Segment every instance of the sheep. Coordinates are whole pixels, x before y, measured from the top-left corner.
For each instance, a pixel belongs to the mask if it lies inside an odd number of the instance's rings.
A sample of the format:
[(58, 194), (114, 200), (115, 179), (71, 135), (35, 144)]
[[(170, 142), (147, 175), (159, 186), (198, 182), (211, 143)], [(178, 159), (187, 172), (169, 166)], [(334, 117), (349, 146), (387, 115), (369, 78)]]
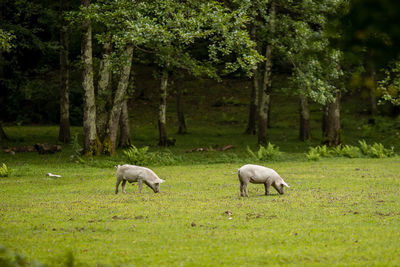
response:
[(150, 169), (145, 167), (126, 164), (124, 165), (119, 165), (115, 167), (117, 168), (116, 175), (116, 187), (115, 194), (118, 194), (119, 185), (122, 181), (122, 192), (125, 193), (125, 187), (127, 180), (129, 183), (138, 182), (139, 186), (139, 192), (141, 194), (143, 182), (148, 186), (157, 194), (160, 190), (160, 184), (166, 181), (161, 179)]
[(247, 187), (249, 182), (256, 184), (264, 184), (265, 188), (265, 195), (269, 195), (269, 191), (271, 184), (281, 195), (284, 194), (283, 188), (284, 186), (289, 187), (279, 175), (277, 172), (272, 169), (265, 167), (251, 164), (247, 164), (238, 169), (238, 176), (240, 183), (240, 188), (241, 196), (243, 197), (245, 192), (245, 196), (248, 197), (248, 192)]

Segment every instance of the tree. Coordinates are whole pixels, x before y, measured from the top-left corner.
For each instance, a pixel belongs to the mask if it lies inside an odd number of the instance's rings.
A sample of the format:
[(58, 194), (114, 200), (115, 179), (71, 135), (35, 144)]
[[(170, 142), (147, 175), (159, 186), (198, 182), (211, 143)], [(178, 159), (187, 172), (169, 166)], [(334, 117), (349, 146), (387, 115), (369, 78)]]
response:
[(68, 26), (64, 16), (64, 12), (67, 11), (67, 4), (65, 0), (60, 0), (60, 58), (60, 120), (59, 135), (58, 139), (62, 142), (67, 143), (70, 141), (70, 132), (69, 109), (69, 57), (68, 59), (69, 50)]
[[(81, 46), (83, 66), (82, 79), (82, 85), (84, 92), (84, 117), (83, 121), (84, 135), (84, 155), (92, 155), (98, 152), (97, 144), (96, 121), (96, 112), (95, 99), (94, 82), (93, 84), (94, 77), (92, 47), (92, 27), (91, 23), (89, 19), (84, 19), (82, 27), (83, 34)], [(82, 6), (83, 10), (88, 9), (90, 4), (90, 0), (82, 0)]]
[[(148, 4), (146, 17), (151, 18), (153, 22), (151, 30), (148, 34), (148, 42), (144, 43), (146, 49), (152, 51), (154, 59), (160, 70), (160, 99), (158, 116), (159, 134), (159, 146), (167, 146), (166, 103), (169, 73), (177, 69), (185, 70), (194, 76), (206, 75), (216, 78), (220, 75), (236, 71), (241, 68), (248, 72), (259, 60), (258, 54), (254, 49), (254, 44), (250, 39), (245, 28), (246, 18), (239, 12), (227, 8), (214, 1), (198, 1), (179, 3), (175, 1), (154, 1)], [(198, 50), (207, 51), (206, 54), (195, 55), (195, 46)], [(224, 68), (219, 75), (217, 66), (223, 64)], [(199, 49), (196, 42), (204, 46)]]
[[(3, 51), (9, 51), (12, 47), (12, 40), (14, 39), (14, 35), (13, 35), (9, 32), (5, 31), (2, 29), (0, 29), (0, 58), (1, 60)], [(9, 139), (3, 129), (1, 119), (0, 121), (0, 141), (5, 140)], [(1, 71), (0, 77), (4, 76), (3, 75), (2, 67), (0, 73)]]

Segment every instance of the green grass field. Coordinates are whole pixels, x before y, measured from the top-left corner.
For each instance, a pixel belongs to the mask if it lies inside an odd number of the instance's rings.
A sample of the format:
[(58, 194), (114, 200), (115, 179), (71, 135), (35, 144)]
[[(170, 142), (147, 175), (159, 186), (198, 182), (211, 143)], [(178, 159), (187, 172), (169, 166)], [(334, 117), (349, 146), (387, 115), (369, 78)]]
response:
[[(356, 159), (332, 158), (314, 162), (288, 160), (263, 164), (277, 170), (291, 187), (282, 196), (274, 193), (265, 197), (262, 185), (249, 185), (249, 198), (239, 198), (239, 185), (236, 172), (241, 163), (207, 164), (153, 167), (156, 173), (167, 182), (161, 185), (161, 193), (155, 194), (146, 186), (142, 194), (137, 194), (137, 186), (127, 186), (127, 194), (114, 195), (115, 169), (64, 162), (57, 156), (40, 156), (37, 162), (30, 163), (23, 154), (17, 154), (8, 164), (14, 171), (10, 177), (0, 178), (0, 242), (6, 247), (20, 254), (50, 266), (63, 265), (73, 260), (79, 266), (109, 265), (148, 266), (226, 266), (287, 265), (394, 266), (400, 264), (400, 158), (376, 159)], [(48, 172), (61, 174), (63, 178), (51, 178), (44, 175)]]

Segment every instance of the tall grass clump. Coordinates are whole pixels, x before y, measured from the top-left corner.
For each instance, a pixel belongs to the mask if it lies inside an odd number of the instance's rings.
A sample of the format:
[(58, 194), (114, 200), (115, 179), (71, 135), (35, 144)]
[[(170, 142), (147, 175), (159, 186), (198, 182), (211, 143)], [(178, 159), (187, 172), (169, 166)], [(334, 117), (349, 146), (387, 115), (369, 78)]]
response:
[(360, 142), (359, 140), (360, 149), (362, 154), (368, 157), (375, 158), (382, 158), (391, 157), (395, 155), (394, 150), (394, 146), (389, 149), (385, 148), (382, 143), (375, 143), (372, 145), (368, 145), (365, 140), (361, 140)]
[(4, 164), (3, 162), (2, 167), (0, 167), (0, 177), (8, 177), (10, 175), (11, 171), (10, 168), (9, 170), (5, 163)]
[(279, 147), (276, 146), (268, 142), (267, 146), (265, 147), (261, 145), (260, 144), (259, 149), (257, 152), (253, 152), (247, 145), (247, 150), (250, 155), (254, 158), (260, 161), (271, 160), (277, 160), (281, 158), (282, 152), (279, 151)]

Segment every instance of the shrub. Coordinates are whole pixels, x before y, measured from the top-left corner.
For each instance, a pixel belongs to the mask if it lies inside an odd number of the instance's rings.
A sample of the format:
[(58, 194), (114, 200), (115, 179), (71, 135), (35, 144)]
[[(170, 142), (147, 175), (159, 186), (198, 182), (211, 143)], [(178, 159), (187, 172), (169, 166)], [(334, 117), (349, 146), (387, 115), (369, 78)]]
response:
[(282, 153), (282, 152), (279, 151), (279, 147), (278, 147), (274, 145), (269, 142), (267, 146), (267, 147), (260, 145), (259, 149), (256, 153), (254, 152), (247, 146), (247, 150), (250, 155), (256, 159), (261, 161), (270, 160), (276, 160), (280, 158)]
[(8, 177), (10, 175), (11, 171), (6, 165), (6, 164), (3, 163), (2, 167), (0, 167), (0, 177)]

